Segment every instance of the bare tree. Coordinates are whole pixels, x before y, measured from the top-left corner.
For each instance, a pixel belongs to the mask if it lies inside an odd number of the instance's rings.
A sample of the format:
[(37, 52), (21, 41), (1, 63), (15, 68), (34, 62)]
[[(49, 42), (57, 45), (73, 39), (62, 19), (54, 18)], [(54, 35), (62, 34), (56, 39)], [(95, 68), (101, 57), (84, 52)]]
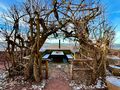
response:
[(111, 43), (114, 37), (114, 29), (112, 29), (112, 27), (108, 25), (106, 20), (104, 18), (104, 11), (102, 11), (102, 8), (99, 1), (91, 0), (93, 1), (87, 2), (87, 0), (82, 0), (78, 3), (77, 4), (71, 1), (66, 2), (61, 8), (65, 11), (59, 11), (58, 9), (58, 12), (65, 16), (65, 18), (69, 19), (69, 24), (73, 24), (74, 27), (73, 28), (71, 32), (66, 29), (61, 29), (65, 34), (67, 38), (70, 37), (74, 37), (79, 42), (80, 48), (79, 46), (80, 52), (80, 57), (83, 58), (87, 57), (91, 57), (94, 59), (93, 68), (93, 77), (91, 77), (92, 83), (95, 83), (98, 78), (102, 77), (102, 80), (104, 80), (104, 78), (106, 75), (106, 57), (108, 53), (110, 43)]
[[(12, 6), (10, 10), (9, 11), (9, 15), (12, 20), (13, 24), (12, 23), (13, 29), (8, 37), (6, 37), (6, 38), (8, 45), (8, 51), (12, 57), (13, 66), (16, 67), (16, 61), (14, 52), (16, 47), (18, 47), (21, 49), (21, 53), (23, 52), (23, 48), (24, 49), (28, 50), (30, 55), (30, 59), (24, 66), (24, 72), (26, 79), (27, 79), (33, 76), (35, 80), (35, 81), (39, 82), (42, 78), (42, 56), (40, 52), (39, 51), (48, 37), (52, 34), (56, 33), (59, 29), (60, 30), (65, 33), (65, 37), (69, 38), (70, 37), (74, 37), (79, 43), (80, 47), (81, 59), (83, 56), (89, 56), (93, 58), (94, 58), (93, 75), (93, 81), (95, 82), (97, 78), (101, 76), (105, 76), (106, 61), (106, 57), (108, 50), (109, 45), (114, 35), (113, 36), (114, 33), (110, 26), (105, 26), (105, 20), (103, 19), (99, 22), (98, 18), (101, 14), (102, 13), (100, 5), (98, 0), (97, 1), (93, 0), (87, 1), (89, 0), (79, 0), (76, 2), (73, 0), (53, 0), (49, 1), (49, 4), (44, 3), (44, 1), (40, 0), (33, 0), (35, 1), (29, 0), (25, 0), (27, 1), (23, 3), (23, 7), (20, 13), (19, 10), (16, 6)], [(29, 29), (27, 33), (25, 33), (27, 37), (27, 41), (22, 40), (24, 39), (23, 38), (20, 33), (19, 30), (20, 29), (19, 24), (22, 19), (29, 27), (27, 28)], [(72, 30), (73, 31), (68, 31), (67, 28), (71, 24), (73, 25)], [(91, 38), (92, 37), (96, 40), (95, 44)], [(20, 43), (16, 43), (18, 39)], [(101, 73), (98, 76), (97, 72)], [(97, 22), (99, 24), (93, 24)], [(96, 53), (100, 53), (97, 56)], [(26, 42), (29, 44), (25, 45)], [(12, 38), (13, 35), (13, 40)], [(90, 53), (93, 52), (92, 54)]]

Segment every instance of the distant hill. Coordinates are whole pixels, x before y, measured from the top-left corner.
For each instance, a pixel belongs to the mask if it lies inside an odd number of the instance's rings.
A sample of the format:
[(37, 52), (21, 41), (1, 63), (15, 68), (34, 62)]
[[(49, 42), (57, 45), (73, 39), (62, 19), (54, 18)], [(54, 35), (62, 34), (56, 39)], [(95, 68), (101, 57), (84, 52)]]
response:
[[(43, 48), (48, 48), (52, 46), (53, 48), (54, 46), (58, 48), (59, 46), (59, 44), (57, 43), (45, 43), (43, 46)], [(74, 43), (61, 43), (61, 47), (64, 47), (68, 46), (70, 49), (70, 47), (74, 47), (75, 46)], [(3, 51), (6, 47), (6, 42), (0, 42), (0, 51)], [(110, 46), (112, 49), (120, 49), (120, 44), (114, 44)]]
[(120, 49), (120, 44), (115, 44), (111, 45), (111, 48), (114, 49)]

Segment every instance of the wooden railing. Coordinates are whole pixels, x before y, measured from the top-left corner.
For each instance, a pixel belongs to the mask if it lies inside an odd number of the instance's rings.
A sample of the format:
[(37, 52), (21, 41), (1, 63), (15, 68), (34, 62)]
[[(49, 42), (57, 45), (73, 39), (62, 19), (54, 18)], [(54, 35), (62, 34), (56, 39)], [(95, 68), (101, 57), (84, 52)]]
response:
[[(45, 71), (45, 78), (48, 79), (48, 61), (49, 63), (50, 59), (42, 59), (42, 70)], [(26, 56), (22, 58), (24, 59), (23, 60), (24, 64), (28, 62), (30, 60), (30, 56)]]
[(70, 60), (71, 65), (70, 66), (70, 73), (72, 80), (74, 76), (73, 76), (76, 70), (77, 71), (93, 71), (93, 59), (73, 59), (75, 60)]

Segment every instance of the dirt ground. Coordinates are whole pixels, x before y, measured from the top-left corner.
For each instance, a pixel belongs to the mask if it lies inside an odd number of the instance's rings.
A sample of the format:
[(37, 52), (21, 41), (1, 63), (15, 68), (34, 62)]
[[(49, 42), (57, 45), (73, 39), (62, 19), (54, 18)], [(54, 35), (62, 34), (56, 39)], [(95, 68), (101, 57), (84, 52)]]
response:
[[(94, 89), (96, 88), (89, 86), (91, 87), (86, 87), (86, 86), (79, 84), (81, 85), (78, 85), (73, 81), (70, 79), (69, 71), (68, 68), (69, 70), (69, 65), (63, 64), (50, 64), (49, 67), (50, 67), (49, 70), (49, 77), (46, 81), (45, 78), (42, 82), (38, 83), (35, 82), (30, 80), (26, 81), (24, 81), (24, 77), (22, 76), (17, 76), (13, 78), (6, 78), (7, 74), (8, 73), (3, 70), (5, 69), (0, 69), (0, 76), (3, 76), (1, 77), (0, 78), (0, 90), (104, 90), (102, 89)], [(1, 64), (0, 66), (2, 66)]]
[(72, 90), (72, 89), (69, 85), (69, 80), (68, 76), (64, 70), (66, 70), (62, 68), (66, 68), (66, 69), (68, 68), (67, 65), (61, 64), (62, 65), (56, 64), (50, 64), (49, 67), (50, 67), (49, 70), (49, 78), (47, 80), (43, 80), (41, 83), (37, 83), (33, 81), (24, 81), (24, 77), (22, 76), (17, 76), (13, 78), (6, 78), (8, 74), (5, 70), (3, 61), (1, 61), (0, 64), (0, 90)]
[(49, 67), (49, 78), (46, 80), (45, 78), (42, 82), (38, 83), (35, 82), (30, 80), (26, 81), (24, 81), (24, 77), (22, 76), (18, 76), (10, 78), (7, 78), (8, 74), (9, 73), (5, 71), (4, 62), (5, 60), (6, 62), (6, 58), (4, 52), (0, 52), (0, 90), (71, 90), (71, 87), (69, 85), (69, 80), (68, 76), (70, 75), (67, 75), (68, 71), (67, 73), (68, 69), (68, 65), (64, 64), (51, 64), (50, 62)]
[(45, 88), (42, 90), (72, 90), (70, 86), (69, 85), (69, 78), (67, 74), (67, 69), (69, 67), (63, 64), (62, 66), (62, 64), (60, 65), (55, 64), (51, 65), (50, 69), (51, 68), (49, 72), (50, 73), (50, 77), (47, 83), (46, 84)]
[(30, 80), (26, 81), (25, 81), (23, 76), (17, 76), (9, 78), (8, 77), (8, 73), (6, 70), (5, 72), (4, 63), (5, 57), (4, 57), (4, 56), (0, 55), (0, 90), (103, 90), (101, 89), (95, 89), (93, 86), (87, 87), (81, 84), (77, 85), (72, 79), (71, 81), (69, 69), (69, 64), (67, 63), (49, 63), (49, 78), (47, 80), (45, 79), (39, 83), (37, 83), (33, 81)]

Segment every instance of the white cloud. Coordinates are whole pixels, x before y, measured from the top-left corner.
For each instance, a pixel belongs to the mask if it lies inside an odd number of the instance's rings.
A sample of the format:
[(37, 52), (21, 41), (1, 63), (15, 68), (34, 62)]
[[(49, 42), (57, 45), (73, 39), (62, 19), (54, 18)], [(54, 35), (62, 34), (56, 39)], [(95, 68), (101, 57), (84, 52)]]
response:
[(117, 28), (118, 29), (117, 27), (116, 32), (114, 40), (114, 43), (119, 44), (120, 44), (120, 29), (118, 32)]
[(0, 9), (7, 10), (7, 6), (4, 4), (0, 2)]
[[(120, 17), (116, 16), (116, 17), (111, 18), (110, 22), (112, 22), (110, 24), (114, 27), (112, 28), (116, 27), (115, 30), (115, 34), (114, 43), (120, 44)], [(115, 13), (120, 13), (120, 11), (119, 11)]]

